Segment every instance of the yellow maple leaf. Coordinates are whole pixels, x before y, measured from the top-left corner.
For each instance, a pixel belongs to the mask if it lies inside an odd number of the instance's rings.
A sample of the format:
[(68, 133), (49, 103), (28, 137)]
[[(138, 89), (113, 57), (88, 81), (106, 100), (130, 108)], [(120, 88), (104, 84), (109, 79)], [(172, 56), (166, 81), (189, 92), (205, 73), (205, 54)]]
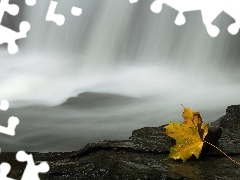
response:
[(182, 159), (183, 161), (184, 162), (193, 155), (195, 155), (197, 159), (198, 159), (202, 150), (203, 143), (208, 143), (206, 144), (210, 145), (215, 148), (222, 153), (232, 161), (240, 166), (240, 162), (235, 161), (235, 160), (230, 157), (224, 152), (216, 146), (204, 140), (208, 132), (209, 126), (209, 124), (204, 124), (200, 115), (200, 112), (193, 112), (190, 108), (186, 108), (182, 105), (184, 107), (184, 111), (182, 115), (184, 119), (184, 123), (170, 122), (168, 126), (167, 124), (165, 127), (166, 131), (163, 133), (171, 137), (176, 140), (176, 144), (170, 148), (170, 151), (169, 158), (178, 159)]
[(164, 133), (169, 136), (175, 139), (177, 144), (170, 148), (170, 151), (169, 158), (178, 159), (182, 159), (184, 162), (193, 155), (195, 155), (198, 159), (201, 152), (203, 144), (204, 139), (208, 132), (209, 125), (207, 124), (202, 123), (202, 120), (199, 112), (194, 112), (189, 108), (185, 108), (184, 106), (183, 119), (184, 117), (184, 122), (182, 123), (172, 122), (171, 121), (169, 125), (165, 126), (166, 130)]
[(198, 124), (202, 124), (202, 119), (200, 115), (200, 114), (199, 110), (198, 112), (194, 112), (192, 109), (188, 108), (185, 107), (181, 104), (183, 106), (184, 110), (182, 116), (184, 119), (184, 123), (193, 122), (196, 127)]
[(193, 123), (198, 130), (200, 134), (201, 131), (201, 127), (203, 122), (202, 123), (202, 118), (201, 118), (199, 110), (198, 112), (194, 112), (192, 109), (188, 108), (185, 107), (181, 104), (183, 106), (184, 110), (182, 116), (184, 119), (184, 123), (189, 123), (193, 122)]
[(185, 107), (181, 104), (183, 106), (184, 110), (182, 116), (184, 120), (184, 123), (192, 122), (194, 117), (194, 111), (193, 113), (192, 109), (188, 108)]

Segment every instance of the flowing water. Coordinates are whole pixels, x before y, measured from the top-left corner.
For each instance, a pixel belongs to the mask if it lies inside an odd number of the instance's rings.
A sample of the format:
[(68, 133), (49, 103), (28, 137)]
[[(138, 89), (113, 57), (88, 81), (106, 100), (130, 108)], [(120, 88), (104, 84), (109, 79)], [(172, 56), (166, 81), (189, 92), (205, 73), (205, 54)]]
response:
[[(55, 13), (64, 15), (66, 19), (64, 26), (58, 26), (53, 22), (46, 22), (45, 18), (50, 1), (44, 0), (38, 1), (34, 7), (25, 6), (23, 2), (13, 0), (9, 2), (20, 4), (20, 16), (13, 17), (5, 13), (2, 24), (17, 30), (20, 22), (24, 20), (30, 21), (31, 27), (27, 38), (17, 41), (20, 51), (14, 55), (9, 55), (4, 45), (0, 47), (0, 99), (7, 99), (10, 103), (10, 110), (1, 113), (1, 125), (6, 125), (8, 117), (14, 115), (20, 117), (20, 124), (17, 128), (17, 135), (10, 138), (1, 134), (2, 142), (1, 147), (3, 151), (16, 151), (20, 149), (32, 151), (70, 151), (79, 149), (89, 142), (105, 139), (127, 139), (133, 130), (146, 126), (157, 126), (167, 123), (171, 120), (181, 121), (182, 104), (195, 110), (199, 110), (205, 122), (210, 122), (225, 114), (226, 107), (240, 102), (239, 63), (239, 35), (233, 36), (227, 32), (228, 25), (234, 21), (223, 12), (213, 23), (220, 27), (221, 31), (218, 37), (214, 38), (209, 36), (202, 22), (200, 11), (185, 13), (187, 21), (184, 26), (177, 26), (173, 23), (178, 12), (164, 4), (163, 11), (159, 14), (152, 13), (149, 7), (153, 1), (141, 1), (131, 5), (128, 0), (67, 0), (69, 1), (60, 0)], [(96, 92), (88, 94), (92, 98), (76, 98), (75, 105), (60, 105), (68, 99), (84, 92)], [(78, 17), (71, 16), (71, 6), (76, 6), (83, 9), (82, 15)], [(103, 99), (98, 97), (107, 92)]]

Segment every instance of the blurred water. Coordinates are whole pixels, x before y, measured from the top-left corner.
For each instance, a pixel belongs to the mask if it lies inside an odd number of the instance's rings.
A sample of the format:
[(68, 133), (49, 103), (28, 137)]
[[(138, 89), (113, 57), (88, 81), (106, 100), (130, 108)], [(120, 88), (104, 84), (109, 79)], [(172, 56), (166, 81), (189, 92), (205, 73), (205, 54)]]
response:
[[(27, 38), (18, 41), (20, 51), (14, 55), (9, 55), (3, 45), (0, 51), (0, 99), (6, 99), (10, 101), (10, 106), (16, 108), (5, 112), (1, 112), (1, 124), (4, 124), (9, 115), (19, 116), (21, 121), (16, 137), (4, 140), (2, 150), (20, 149), (42, 151), (58, 151), (75, 150), (92, 141), (103, 139), (125, 139), (130, 135), (132, 130), (146, 126), (158, 126), (173, 120), (181, 120), (182, 104), (200, 111), (205, 121), (210, 122), (223, 115), (227, 106), (233, 104), (238, 104), (240, 95), (239, 74), (239, 34), (235, 36), (228, 34), (227, 27), (233, 20), (223, 12), (214, 22), (221, 30), (220, 35), (214, 39), (208, 35), (202, 22), (200, 11), (185, 13), (188, 22), (182, 26), (177, 26), (173, 23), (178, 12), (165, 5), (161, 14), (155, 14), (150, 11), (150, 5), (153, 1), (140, 1), (135, 4), (130, 4), (128, 0), (123, 1), (97, 0), (72, 0), (66, 1), (60, 0), (56, 12), (63, 14), (66, 18), (65, 24), (60, 27), (52, 22), (46, 22), (45, 18), (49, 4), (47, 0), (38, 1), (34, 7), (28, 7), (21, 3), (11, 0), (20, 4), (21, 14), (16, 18), (5, 14), (3, 23), (15, 29), (21, 20), (28, 20), (31, 24), (31, 29)], [(119, 105), (108, 107), (105, 101), (100, 105), (100, 110), (88, 105), (89, 101), (84, 102), (88, 108), (78, 109), (62, 106), (55, 108), (48, 108), (65, 102), (67, 98), (88, 91), (102, 93), (111, 93), (136, 98), (131, 105), (126, 106), (124, 101)], [(70, 12), (72, 6), (83, 8), (83, 14), (78, 17), (72, 16)], [(43, 105), (48, 107), (36, 107), (32, 105)]]

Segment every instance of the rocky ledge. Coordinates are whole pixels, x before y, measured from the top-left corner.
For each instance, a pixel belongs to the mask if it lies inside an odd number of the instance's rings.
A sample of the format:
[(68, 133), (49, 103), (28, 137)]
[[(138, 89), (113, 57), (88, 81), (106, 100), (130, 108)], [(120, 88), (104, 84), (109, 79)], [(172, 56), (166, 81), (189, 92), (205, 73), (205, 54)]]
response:
[[(75, 152), (45, 153), (40, 153), (32, 152), (35, 161), (48, 161), (50, 167), (50, 171), (44, 174), (40, 174), (40, 178), (46, 180), (52, 180), (56, 179), (60, 180), (95, 179), (191, 179), (195, 180), (208, 179), (239, 179), (240, 175), (240, 166), (231, 161), (220, 152), (215, 149), (205, 145), (203, 150), (199, 159), (192, 157), (184, 163), (180, 160), (168, 159), (169, 149), (171, 146), (171, 139), (163, 134), (165, 130), (162, 125), (159, 127), (146, 127), (133, 131), (131, 136), (128, 140), (102, 141), (88, 144), (83, 148)], [(207, 139), (235, 160), (240, 162), (240, 105), (232, 105), (227, 108), (225, 116), (221, 117), (218, 123), (220, 127), (211, 127)], [(26, 164), (20, 163), (14, 158), (16, 153), (2, 152), (0, 158), (1, 162), (7, 162), (11, 164), (12, 168), (9, 174), (10, 178), (20, 179)]]

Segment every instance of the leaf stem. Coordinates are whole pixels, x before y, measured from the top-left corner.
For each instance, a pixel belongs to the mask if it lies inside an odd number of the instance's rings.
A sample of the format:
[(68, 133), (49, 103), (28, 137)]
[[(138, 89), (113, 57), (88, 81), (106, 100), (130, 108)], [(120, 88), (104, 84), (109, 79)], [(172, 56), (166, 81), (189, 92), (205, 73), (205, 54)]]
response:
[(235, 163), (239, 165), (240, 165), (240, 163), (236, 161), (230, 157), (224, 152), (216, 146), (204, 140), (203, 142), (204, 142), (212, 146), (222, 153), (228, 158)]

